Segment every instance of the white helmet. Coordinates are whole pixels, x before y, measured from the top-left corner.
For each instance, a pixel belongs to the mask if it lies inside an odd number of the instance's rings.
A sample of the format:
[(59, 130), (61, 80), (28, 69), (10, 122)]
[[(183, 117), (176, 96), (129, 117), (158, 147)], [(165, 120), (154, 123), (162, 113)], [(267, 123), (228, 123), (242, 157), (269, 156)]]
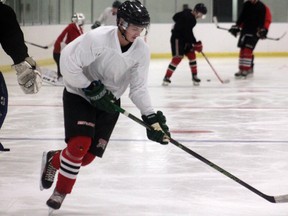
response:
[(85, 19), (85, 17), (83, 13), (77, 13), (75, 12), (72, 17), (71, 19), (73, 23), (75, 23), (79, 25), (80, 26), (84, 25)]

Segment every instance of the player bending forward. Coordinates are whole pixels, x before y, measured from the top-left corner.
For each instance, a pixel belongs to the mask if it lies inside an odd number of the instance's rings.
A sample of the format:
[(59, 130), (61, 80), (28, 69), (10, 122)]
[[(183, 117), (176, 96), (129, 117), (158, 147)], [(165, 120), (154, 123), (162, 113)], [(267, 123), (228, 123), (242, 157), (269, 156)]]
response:
[(102, 157), (107, 146), (111, 134), (118, 119), (119, 113), (115, 111), (113, 102), (120, 106), (120, 97), (130, 85), (130, 98), (140, 111), (144, 122), (152, 126), (154, 130), (147, 131), (148, 138), (162, 144), (168, 144), (170, 135), (165, 117), (159, 110), (156, 114), (152, 107), (147, 86), (147, 79), (150, 56), (149, 50), (145, 42), (139, 37), (142, 32), (146, 32), (150, 22), (149, 14), (145, 7), (138, 1), (125, 1), (119, 8), (117, 15), (117, 26), (102, 26), (82, 35), (66, 46), (61, 54), (60, 65), (65, 87), (63, 94), (63, 99), (65, 130), (65, 140), (68, 146), (63, 150), (44, 152), (43, 157), (41, 184), (41, 189), (49, 189), (53, 184), (55, 173), (59, 170), (57, 182), (54, 191), (46, 203), (51, 209), (59, 209), (66, 195), (71, 193), (81, 166), (89, 165), (96, 156)]
[(196, 19), (204, 18), (207, 11), (206, 7), (203, 3), (199, 3), (195, 5), (193, 10), (186, 8), (182, 11), (175, 14), (173, 17), (174, 22), (175, 22), (170, 40), (172, 53), (172, 59), (167, 68), (163, 81), (162, 85), (165, 86), (169, 85), (171, 82), (171, 78), (173, 74), (177, 67), (184, 57), (184, 55), (188, 57), (189, 62), (189, 66), (191, 71), (193, 84), (197, 86), (199, 85), (201, 81), (197, 75), (198, 71), (197, 70), (197, 63), (195, 51), (197, 52), (201, 52), (203, 47), (201, 41), (197, 41), (194, 35), (193, 30), (197, 23)]

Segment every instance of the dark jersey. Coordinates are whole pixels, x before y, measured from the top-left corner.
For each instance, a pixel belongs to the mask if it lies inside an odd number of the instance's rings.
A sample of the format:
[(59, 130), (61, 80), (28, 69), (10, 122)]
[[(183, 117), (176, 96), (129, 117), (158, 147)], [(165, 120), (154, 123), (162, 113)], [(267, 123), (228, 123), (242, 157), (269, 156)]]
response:
[(192, 43), (190, 44), (196, 43), (196, 39), (193, 33), (193, 29), (195, 26), (197, 22), (195, 16), (192, 14), (190, 9), (186, 9), (182, 11), (177, 13), (173, 16), (173, 19), (175, 23), (174, 26), (172, 30), (172, 36), (176, 38), (178, 38), (184, 40), (185, 43)]
[(271, 22), (271, 14), (269, 9), (266, 5), (259, 1), (258, 1), (254, 4), (249, 1), (248, 1), (244, 3), (243, 8), (237, 21), (236, 24), (242, 28), (242, 32), (256, 34), (257, 31), (262, 28), (266, 28), (268, 30), (269, 26)]
[(0, 25), (2, 29), (1, 31), (0, 38), (0, 42), (4, 50), (12, 59), (15, 65), (25, 60), (25, 58), (29, 56), (28, 54), (28, 50), (26, 46), (24, 41), (24, 37), (16, 18), (16, 15), (12, 8), (2, 3), (0, 3)]

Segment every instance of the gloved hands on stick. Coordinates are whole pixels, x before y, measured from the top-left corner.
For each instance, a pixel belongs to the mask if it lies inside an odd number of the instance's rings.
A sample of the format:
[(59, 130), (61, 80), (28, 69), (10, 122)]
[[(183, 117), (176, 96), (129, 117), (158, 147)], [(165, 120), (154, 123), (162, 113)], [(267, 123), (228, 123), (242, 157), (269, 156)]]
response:
[(170, 135), (169, 129), (167, 125), (166, 124), (166, 119), (162, 112), (161, 111), (157, 111), (157, 113), (155, 113), (148, 115), (147, 116), (143, 115), (142, 116), (143, 121), (151, 126), (154, 130), (147, 129), (147, 137), (151, 140), (157, 142), (161, 144), (167, 144), (169, 143)]

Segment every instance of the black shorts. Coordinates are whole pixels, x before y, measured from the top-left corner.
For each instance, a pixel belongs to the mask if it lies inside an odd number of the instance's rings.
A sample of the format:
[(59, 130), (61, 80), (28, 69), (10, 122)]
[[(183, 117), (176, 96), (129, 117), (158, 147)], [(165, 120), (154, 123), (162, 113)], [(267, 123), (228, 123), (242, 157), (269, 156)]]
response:
[(171, 47), (172, 54), (173, 58), (175, 56), (184, 56), (185, 52), (185, 44), (184, 40), (177, 38), (176, 37), (172, 35), (170, 39)]
[[(107, 146), (109, 140), (119, 116), (119, 111), (112, 114), (98, 109), (92, 106), (90, 103), (80, 96), (75, 94), (69, 93), (65, 87), (63, 94), (64, 119), (65, 131), (65, 138), (66, 144), (70, 138), (77, 136), (87, 136), (92, 138), (92, 143), (89, 150), (94, 156), (102, 157)], [(114, 103), (120, 106), (120, 99)]]
[(254, 34), (245, 33), (241, 33), (238, 43), (238, 47), (241, 48), (248, 48), (254, 50), (258, 42), (259, 38)]

